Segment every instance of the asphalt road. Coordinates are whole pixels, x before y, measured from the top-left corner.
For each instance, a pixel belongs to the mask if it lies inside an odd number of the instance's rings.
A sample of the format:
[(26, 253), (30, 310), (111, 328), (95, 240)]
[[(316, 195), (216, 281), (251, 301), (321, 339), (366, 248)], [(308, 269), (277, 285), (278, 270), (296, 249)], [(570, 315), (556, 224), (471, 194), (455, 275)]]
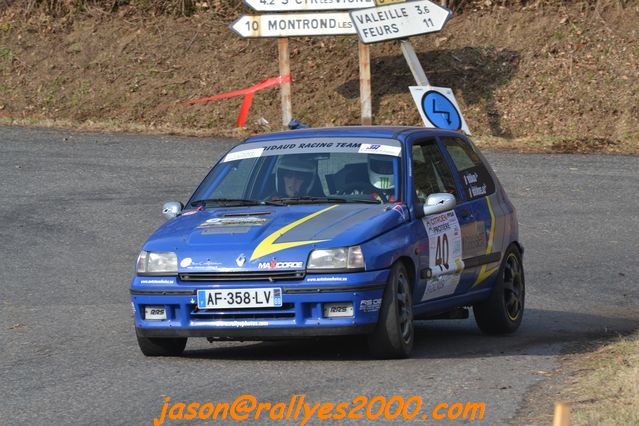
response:
[(525, 253), (527, 308), (521, 330), (511, 337), (482, 337), (472, 320), (419, 322), (413, 359), (397, 361), (370, 360), (358, 339), (292, 342), (209, 343), (202, 339), (191, 339), (183, 358), (147, 359), (137, 350), (128, 291), (137, 253), (144, 240), (162, 221), (161, 204), (168, 200), (183, 200), (233, 141), (197, 138), (79, 133), (0, 126), (0, 424), (152, 424), (153, 417), (159, 417), (165, 394), (175, 401), (227, 401), (247, 392), (266, 402), (288, 401), (292, 394), (304, 394), (309, 402), (349, 400), (358, 395), (420, 395), (429, 408), (438, 402), (479, 401), (487, 402), (485, 424), (506, 424), (514, 419), (528, 391), (558, 365), (558, 355), (572, 343), (639, 328), (638, 244), (639, 226), (639, 158), (608, 156), (487, 154), (518, 210)]

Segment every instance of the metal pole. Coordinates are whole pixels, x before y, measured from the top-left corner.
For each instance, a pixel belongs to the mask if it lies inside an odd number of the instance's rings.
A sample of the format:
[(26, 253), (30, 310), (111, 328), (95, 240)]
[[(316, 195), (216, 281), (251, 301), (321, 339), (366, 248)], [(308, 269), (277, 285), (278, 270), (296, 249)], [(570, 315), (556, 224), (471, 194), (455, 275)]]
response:
[(359, 57), (360, 79), (360, 91), (361, 113), (361, 125), (372, 125), (371, 86), (370, 54), (369, 45), (359, 42)]
[[(292, 119), (291, 85), (290, 82), (281, 83), (281, 95), (282, 123), (285, 128)], [(278, 41), (279, 63), (279, 70), (280, 76), (282, 76), (290, 74), (290, 63), (288, 38), (279, 38)]]
[(400, 43), (401, 50), (412, 73), (418, 86), (425, 86), (429, 85), (429, 82), (418, 58), (410, 41), (406, 40), (401, 40)]

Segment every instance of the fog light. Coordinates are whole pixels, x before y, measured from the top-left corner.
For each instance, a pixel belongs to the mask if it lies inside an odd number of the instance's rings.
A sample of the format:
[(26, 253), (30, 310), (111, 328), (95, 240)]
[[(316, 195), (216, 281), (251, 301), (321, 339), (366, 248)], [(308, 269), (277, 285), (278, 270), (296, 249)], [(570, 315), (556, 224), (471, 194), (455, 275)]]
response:
[(353, 304), (350, 302), (340, 302), (338, 303), (327, 303), (323, 304), (323, 315), (325, 318), (346, 317), (353, 317)]
[(145, 306), (145, 320), (166, 320), (167, 318), (166, 314), (166, 310), (164, 306)]

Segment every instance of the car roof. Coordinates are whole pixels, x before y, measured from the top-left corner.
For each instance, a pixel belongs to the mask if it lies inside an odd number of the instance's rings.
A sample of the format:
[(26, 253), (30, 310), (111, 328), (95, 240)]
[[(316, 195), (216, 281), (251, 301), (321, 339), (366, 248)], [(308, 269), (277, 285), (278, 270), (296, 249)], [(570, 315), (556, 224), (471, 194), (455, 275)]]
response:
[(333, 137), (372, 137), (397, 139), (403, 141), (407, 136), (417, 134), (424, 137), (433, 136), (458, 136), (462, 135), (460, 132), (448, 130), (406, 126), (345, 126), (343, 127), (317, 128), (310, 128), (271, 133), (248, 138), (242, 143), (249, 143), (302, 138)]

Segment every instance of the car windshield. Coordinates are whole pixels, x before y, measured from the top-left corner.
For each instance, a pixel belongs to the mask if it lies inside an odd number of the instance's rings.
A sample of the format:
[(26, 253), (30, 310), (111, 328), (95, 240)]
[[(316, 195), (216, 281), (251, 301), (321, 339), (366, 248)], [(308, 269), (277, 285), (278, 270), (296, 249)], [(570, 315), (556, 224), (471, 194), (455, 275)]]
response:
[(189, 201), (187, 208), (202, 207), (227, 207), (265, 204), (274, 205), (329, 203), (389, 203), (401, 201), (401, 145), (397, 140), (362, 138), (353, 141), (345, 138), (324, 138), (320, 140), (304, 139), (242, 144), (231, 150), (209, 174), (200, 185)]

